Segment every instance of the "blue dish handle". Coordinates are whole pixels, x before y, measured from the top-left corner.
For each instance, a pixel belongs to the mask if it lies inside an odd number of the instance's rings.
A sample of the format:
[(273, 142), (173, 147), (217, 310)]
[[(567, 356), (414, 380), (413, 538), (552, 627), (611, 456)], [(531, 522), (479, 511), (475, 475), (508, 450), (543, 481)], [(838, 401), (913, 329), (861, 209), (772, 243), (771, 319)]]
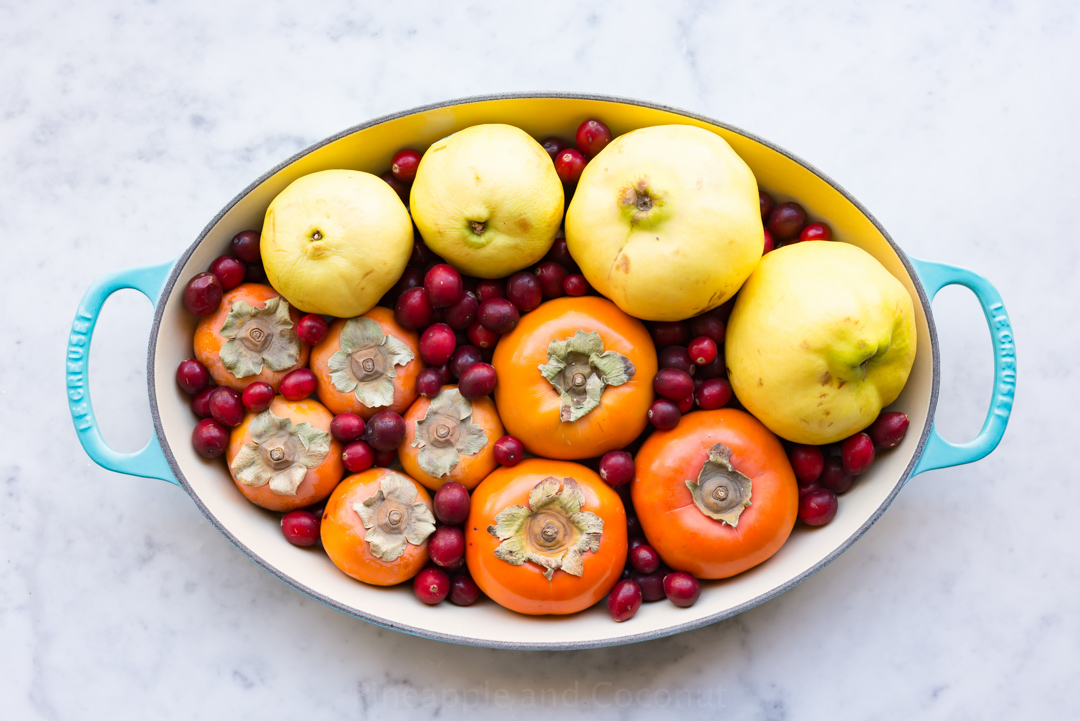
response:
[(985, 277), (963, 268), (911, 258), (912, 262), (930, 300), (946, 285), (958, 284), (968, 288), (976, 295), (990, 328), (994, 355), (995, 377), (990, 407), (981, 431), (972, 441), (960, 445), (946, 441), (933, 425), (925, 447), (912, 475), (917, 475), (926, 471), (970, 463), (983, 458), (996, 448), (1004, 434), (1012, 409), (1016, 383), (1016, 359), (1013, 330), (999, 292)]
[(112, 293), (122, 289), (134, 289), (146, 295), (156, 307), (164, 284), (175, 262), (171, 261), (160, 265), (125, 270), (102, 277), (87, 290), (78, 308), (69, 338), (66, 360), (66, 372), (68, 403), (76, 431), (84, 449), (93, 461), (110, 470), (131, 475), (163, 480), (179, 485), (167, 461), (156, 433), (144, 448), (134, 453), (119, 453), (106, 444), (97, 425), (89, 393), (88, 374), (89, 351), (93, 332), (99, 315), (106, 300)]

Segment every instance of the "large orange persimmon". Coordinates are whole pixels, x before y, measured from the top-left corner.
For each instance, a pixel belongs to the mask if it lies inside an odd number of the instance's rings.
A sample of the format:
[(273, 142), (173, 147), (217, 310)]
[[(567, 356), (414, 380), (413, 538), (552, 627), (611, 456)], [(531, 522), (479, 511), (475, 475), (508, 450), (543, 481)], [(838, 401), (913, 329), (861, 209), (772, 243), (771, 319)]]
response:
[(633, 505), (647, 539), (668, 566), (704, 579), (726, 578), (756, 566), (775, 554), (787, 539), (797, 518), (798, 490), (794, 473), (779, 439), (748, 413), (733, 409), (693, 412), (684, 416), (673, 430), (654, 432), (642, 446), (635, 459), (636, 473), (631, 489)]
[(503, 467), (493, 472), (473, 491), (470, 514), (465, 525), (467, 567), (478, 586), (493, 600), (510, 610), (532, 615), (563, 615), (583, 610), (601, 600), (618, 580), (625, 565), (627, 553), (627, 531), (625, 510), (619, 495), (595, 473), (580, 464), (542, 459), (528, 459), (513, 467)]
[(401, 414), (417, 399), (416, 378), (424, 366), (419, 356), (419, 340), (417, 335), (395, 323), (393, 311), (378, 306), (362, 316), (350, 319), (337, 319), (330, 325), (326, 337), (312, 349), (310, 367), (316, 376), (318, 397), (334, 414), (355, 413), (367, 420), (379, 411), (388, 410)]
[(217, 311), (199, 320), (193, 339), (194, 355), (208, 370), (215, 383), (242, 391), (255, 381), (268, 382), (276, 390), (287, 372), (307, 366), (310, 347), (299, 339), (294, 329), (302, 314), (291, 306), (268, 284), (244, 283), (226, 292)]
[(653, 400), (653, 379), (657, 370), (657, 356), (651, 337), (642, 323), (620, 311), (611, 301), (597, 297), (569, 297), (550, 301), (522, 317), (516, 328), (499, 340), (492, 361), (498, 376), (494, 399), (507, 431), (520, 439), (527, 449), (538, 456), (560, 459), (578, 459), (592, 457), (629, 445), (647, 425), (647, 412)]
[(389, 586), (404, 582), (417, 574), (428, 561), (428, 538), (435, 528), (431, 497), (425, 489), (413, 479), (401, 473), (385, 468), (374, 468), (348, 477), (340, 483), (326, 504), (320, 530), (323, 546), (333, 563), (350, 577), (372, 585)]
[(279, 395), (273, 399), (268, 410), (258, 413), (247, 413), (242, 423), (232, 430), (226, 454), (229, 470), (239, 490), (252, 503), (269, 510), (283, 512), (305, 507), (328, 497), (344, 474), (341, 444), (330, 435), (331, 412), (312, 399), (289, 401)]

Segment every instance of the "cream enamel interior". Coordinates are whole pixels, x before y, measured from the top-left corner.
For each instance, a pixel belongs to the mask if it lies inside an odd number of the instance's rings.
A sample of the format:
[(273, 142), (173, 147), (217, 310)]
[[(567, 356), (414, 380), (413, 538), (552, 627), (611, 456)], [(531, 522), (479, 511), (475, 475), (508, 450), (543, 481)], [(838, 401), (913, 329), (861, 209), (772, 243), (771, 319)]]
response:
[[(171, 288), (167, 285), (151, 359), (159, 436), (186, 486), (213, 522), (259, 563), (288, 582), (346, 612), (404, 631), (478, 645), (529, 648), (590, 647), (655, 637), (724, 617), (777, 593), (818, 568), (857, 535), (879, 513), (902, 483), (930, 421), (935, 371), (927, 309), (903, 261), (871, 219), (828, 182), (788, 156), (744, 135), (674, 111), (608, 100), (556, 97), (520, 97), (477, 100), (419, 111), (356, 130), (303, 155), (272, 174), (240, 198), (204, 233), (183, 262)], [(446, 603), (430, 608), (414, 598), (410, 584), (388, 589), (362, 585), (339, 572), (321, 550), (299, 549), (284, 541), (275, 516), (248, 503), (234, 486), (223, 463), (203, 459), (194, 452), (189, 439), (196, 420), (187, 398), (173, 381), (177, 363), (192, 355), (191, 341), (195, 320), (183, 308), (181, 291), (188, 280), (226, 250), (233, 235), (242, 230), (261, 227), (266, 208), (277, 193), (301, 175), (336, 167), (380, 173), (389, 167), (393, 153), (404, 146), (422, 150), (443, 136), (477, 123), (496, 122), (517, 125), (539, 139), (552, 135), (571, 139), (578, 124), (591, 116), (605, 120), (616, 135), (652, 124), (685, 123), (704, 127), (723, 136), (754, 170), (760, 186), (781, 201), (797, 198), (814, 218), (828, 221), (839, 241), (852, 243), (868, 251), (908, 288), (915, 302), (919, 347), (910, 380), (893, 409), (905, 411), (912, 421), (906, 440), (898, 448), (881, 456), (873, 468), (843, 497), (838, 514), (828, 526), (812, 530), (799, 526), (779, 553), (763, 565), (729, 580), (708, 583), (697, 605), (683, 610), (665, 602), (646, 604), (631, 622), (614, 624), (603, 605), (570, 617), (535, 618), (518, 615), (487, 601), (462, 609)]]

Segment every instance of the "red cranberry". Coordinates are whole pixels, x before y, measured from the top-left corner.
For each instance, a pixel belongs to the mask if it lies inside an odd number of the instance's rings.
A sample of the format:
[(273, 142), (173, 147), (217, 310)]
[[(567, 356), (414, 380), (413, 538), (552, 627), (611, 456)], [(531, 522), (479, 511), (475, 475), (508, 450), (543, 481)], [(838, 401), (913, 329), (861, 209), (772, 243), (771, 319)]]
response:
[(821, 488), (802, 494), (799, 501), (798, 518), (808, 525), (813, 526), (822, 526), (830, 522), (836, 514), (838, 507), (837, 497), (831, 490)]
[(660, 556), (649, 544), (639, 544), (630, 552), (629, 557), (630, 562), (634, 569), (642, 574), (650, 574), (656, 571), (660, 565)]
[[(481, 349), (493, 348), (499, 338), (499, 334), (493, 332), (484, 327), (479, 320), (467, 328), (467, 335), (471, 343), (475, 346)], [(481, 303), (482, 308), (485, 303)]]
[(542, 294), (544, 299), (552, 299), (560, 297), (564, 295), (564, 283), (568, 275), (566, 268), (559, 264), (554, 262), (543, 262), (536, 268), (536, 275), (540, 283)]
[(344, 467), (351, 473), (359, 473), (368, 470), (374, 463), (375, 457), (375, 453), (369, 444), (362, 440), (358, 440), (347, 444), (344, 448), (342, 454), (342, 459)]
[(183, 391), (191, 395), (197, 395), (209, 385), (210, 378), (209, 373), (205, 366), (195, 359), (186, 359), (179, 364), (176, 374), (177, 383)]
[(222, 386), (215, 389), (209, 400), (209, 409), (212, 417), (224, 426), (233, 427), (240, 425), (244, 418), (245, 412), (240, 393), (232, 388)]
[(549, 262), (554, 262), (564, 267), (567, 271), (572, 273), (578, 271), (578, 265), (569, 252), (565, 237), (560, 230), (548, 252), (544, 257), (542, 261)]
[(829, 490), (838, 495), (843, 493), (850, 489), (854, 482), (854, 476), (845, 471), (842, 461), (839, 457), (832, 456), (823, 461), (823, 469), (819, 479), (819, 485)]
[(904, 439), (909, 426), (909, 419), (907, 415), (901, 412), (886, 412), (880, 414), (871, 426), (866, 431), (877, 448), (883, 450), (895, 447)]
[(298, 322), (296, 328), (297, 334), (302, 341), (310, 345), (316, 345), (324, 339), (328, 330), (328, 325), (325, 319), (321, 315), (315, 314), (306, 314)]
[(841, 457), (843, 465), (845, 471), (854, 476), (860, 475), (869, 469), (875, 458), (874, 444), (869, 435), (865, 433), (859, 433), (844, 440), (841, 446)]
[(684, 345), (690, 340), (690, 325), (685, 321), (671, 321), (667, 322), (655, 322), (650, 325), (650, 331), (657, 346), (660, 347)]
[(661, 398), (654, 401), (650, 407), (647, 414), (649, 422), (656, 428), (660, 430), (668, 430), (674, 428), (678, 423), (682, 415), (677, 404), (667, 399)]
[(241, 284), (244, 280), (246, 275), (246, 265), (232, 256), (221, 256), (214, 260), (210, 267), (210, 271), (213, 275), (217, 276), (224, 291), (230, 290)]
[(764, 230), (763, 255), (768, 253), (775, 249), (775, 242), (771, 234), (768, 230)]
[[(413, 248), (408, 262), (408, 266), (420, 269), (425, 269), (438, 261), (436, 254), (430, 249), (422, 239), (415, 238)], [(422, 286), (423, 280), (420, 281)]]
[(222, 424), (211, 418), (205, 418), (197, 423), (193, 431), (192, 440), (196, 452), (207, 458), (216, 458), (223, 454), (229, 442), (229, 431)]
[(555, 169), (562, 182), (568, 185), (573, 185), (578, 182), (587, 162), (585, 156), (579, 151), (575, 149), (566, 149), (557, 154), (555, 161)]
[(390, 467), (397, 459), (397, 448), (389, 450), (374, 450), (374, 465), (380, 467)]
[(712, 378), (703, 381), (701, 385), (695, 390), (695, 400), (698, 406), (705, 410), (712, 410), (722, 408), (730, 402), (733, 394), (731, 384), (725, 378)]
[(813, 240), (828, 241), (832, 239), (832, 231), (829, 225), (822, 222), (814, 222), (805, 226), (800, 233), (799, 237), (799, 241), (809, 241)]
[(775, 202), (771, 195), (770, 195), (764, 191), (759, 191), (760, 212), (763, 223), (766, 222), (772, 211), (775, 206)]
[(495, 369), (489, 363), (475, 363), (461, 374), (458, 385), (461, 395), (470, 400), (483, 397), (491, 393), (496, 386), (497, 378)]
[(539, 306), (543, 299), (543, 292), (539, 281), (535, 275), (525, 271), (521, 271), (512, 275), (507, 281), (506, 290), (507, 298), (522, 312), (528, 312)]
[(291, 544), (301, 547), (309, 547), (315, 545), (320, 540), (320, 521), (319, 517), (307, 510), (294, 510), (284, 515), (281, 520), (281, 529), (284, 536)]
[(380, 176), (397, 194), (404, 204), (408, 205), (410, 190), (409, 184), (403, 183), (395, 177), (391, 171), (387, 171)]
[(427, 604), (432, 605), (438, 604), (448, 596), (450, 588), (450, 578), (443, 569), (435, 567), (429, 567), (422, 570), (414, 579), (414, 592), (418, 599)]
[(250, 283), (255, 283), (266, 284), (269, 282), (263, 266), (261, 263), (253, 263), (246, 266), (245, 282)]
[(573, 297), (580, 297), (586, 295), (590, 289), (588, 284), (583, 275), (577, 274), (570, 274), (564, 279), (563, 288), (566, 295)]
[(514, 436), (506, 435), (496, 441), (493, 448), (495, 459), (501, 466), (510, 467), (517, 465), (522, 460), (524, 452), (524, 447), (521, 441)]
[(688, 573), (676, 571), (666, 575), (664, 579), (664, 588), (666, 596), (675, 605), (681, 607), (691, 607), (698, 599), (701, 592), (701, 584), (695, 577)]
[(805, 486), (815, 483), (820, 478), (825, 467), (825, 458), (821, 448), (817, 446), (803, 445), (795, 445), (789, 454), (789, 458), (796, 478), (800, 486)]
[(691, 393), (682, 399), (676, 402), (679, 409), (682, 414), (688, 413), (693, 409), (695, 402), (695, 394)]
[(578, 127), (576, 134), (576, 145), (586, 157), (593, 158), (610, 143), (612, 136), (610, 129), (602, 122), (595, 120), (587, 120)]
[(725, 323), (713, 312), (711, 312), (691, 319), (690, 326), (693, 336), (698, 337), (705, 337), (711, 339), (717, 345), (723, 343), (725, 336)]
[(403, 149), (394, 155), (391, 166), (391, 172), (395, 178), (404, 183), (410, 183), (414, 180), (421, 157), (420, 153), (411, 149)]
[(635, 466), (633, 456), (628, 452), (621, 450), (613, 450), (604, 454), (599, 463), (599, 475), (609, 486), (614, 487), (622, 486), (632, 480), (635, 474)]
[(691, 360), (697, 365), (701, 366), (706, 365), (712, 362), (716, 359), (718, 351), (716, 342), (712, 338), (705, 336), (699, 336), (690, 342), (688, 349)]
[(452, 379), (452, 375), (450, 371), (450, 363), (446, 363), (432, 368), (439, 372), (443, 385), (450, 383)]
[(470, 497), (468, 492), (462, 484), (453, 481), (443, 484), (435, 493), (433, 499), (434, 514), (439, 522), (452, 526), (461, 524), (467, 519), (470, 509)]
[(480, 595), (480, 590), (470, 576), (463, 574), (453, 576), (450, 581), (450, 588), (448, 599), (454, 604), (460, 606), (468, 606), (476, 602)]
[(456, 349), (450, 362), (449, 369), (454, 378), (460, 378), (462, 373), (475, 363), (479, 363), (483, 360), (480, 352), (475, 346), (469, 345), (462, 345)]
[(681, 345), (665, 347), (658, 355), (658, 365), (660, 369), (671, 368), (693, 375), (696, 370), (696, 365), (693, 361), (687, 348)]
[(659, 396), (676, 402), (680, 401), (694, 393), (694, 384), (691, 375), (684, 371), (672, 368), (665, 368), (658, 371), (653, 382), (654, 390)]
[(520, 314), (517, 307), (509, 300), (501, 298), (492, 298), (480, 304), (477, 314), (478, 321), (486, 329), (493, 333), (501, 335), (512, 331), (520, 320)]
[(808, 219), (806, 212), (797, 202), (786, 202), (775, 207), (770, 214), (767, 223), (767, 228), (776, 240), (784, 241), (797, 237)]
[(505, 298), (505, 292), (504, 284), (497, 280), (483, 280), (477, 283), (476, 291), (478, 301), (482, 303), (492, 298)]
[(459, 300), (463, 292), (463, 283), (462, 278), (458, 271), (446, 264), (439, 264), (432, 267), (425, 275), (424, 288), (429, 302), (433, 308), (442, 308), (451, 306)]
[(223, 290), (221, 282), (213, 273), (199, 273), (192, 278), (184, 289), (183, 299), (185, 306), (189, 312), (201, 317), (213, 314), (221, 304)]
[(668, 574), (668, 570), (662, 567), (651, 573), (647, 574), (643, 574), (635, 570), (634, 571), (632, 565), (630, 578), (640, 587), (642, 595), (643, 601), (648, 602), (654, 602), (665, 598), (664, 583), (664, 578)]
[(437, 528), (430, 538), (428, 549), (431, 560), (438, 566), (447, 567), (453, 567), (458, 564), (464, 555), (465, 547), (464, 535), (461, 529), (452, 525), (445, 525)]
[(372, 416), (366, 424), (365, 438), (370, 445), (377, 450), (390, 452), (398, 448), (404, 440), (406, 433), (406, 428), (404, 420), (398, 413), (391, 411), (380, 411)]
[(245, 230), (234, 236), (231, 242), (231, 251), (238, 259), (246, 263), (258, 263), (261, 261), (260, 246), (260, 232), (253, 230)]
[(192, 408), (195, 413), (202, 418), (207, 418), (211, 417), (209, 405), (209, 400), (216, 387), (212, 386), (208, 386), (193, 397), (192, 402)]
[(822, 487), (815, 483), (807, 486), (798, 486), (798, 491), (800, 499), (808, 493), (819, 490)]
[(429, 365), (439, 365), (449, 362), (456, 347), (456, 336), (453, 329), (445, 323), (437, 323), (428, 327), (421, 336), (419, 344), (419, 350), (422, 360)]
[(444, 321), (452, 328), (456, 330), (464, 330), (476, 320), (479, 302), (474, 291), (464, 291), (456, 303), (444, 309)]
[(436, 396), (440, 392), (443, 385), (443, 380), (442, 375), (437, 368), (429, 367), (420, 372), (417, 377), (416, 384), (416, 388), (419, 395), (429, 398)]
[(330, 426), (331, 435), (336, 439), (344, 443), (348, 443), (359, 440), (363, 437), (366, 429), (366, 424), (362, 417), (354, 413), (344, 413), (335, 416), (332, 420)]
[(608, 597), (608, 609), (613, 619), (617, 622), (629, 620), (638, 612), (642, 602), (642, 593), (640, 587), (632, 580), (625, 579), (617, 582)]
[(380, 300), (380, 304), (390, 308), (394, 308), (402, 293), (411, 288), (422, 287), (424, 275), (419, 269), (412, 267), (406, 267), (399, 279), (384, 296)]
[(566, 148), (565, 144), (559, 139), (555, 137), (550, 137), (543, 140), (541, 144), (544, 149), (554, 161), (557, 154)]
[(407, 289), (401, 294), (396, 303), (394, 312), (396, 321), (402, 326), (411, 330), (418, 330), (428, 325), (432, 318), (433, 309), (427, 297), (425, 289), (421, 287)]
[(303, 400), (315, 392), (317, 384), (315, 373), (305, 367), (289, 372), (280, 383), (279, 390), (282, 396), (291, 401)]
[(276, 394), (273, 388), (269, 383), (258, 381), (247, 386), (242, 393), (241, 398), (243, 404), (246, 409), (253, 413), (260, 413), (268, 409), (272, 401)]

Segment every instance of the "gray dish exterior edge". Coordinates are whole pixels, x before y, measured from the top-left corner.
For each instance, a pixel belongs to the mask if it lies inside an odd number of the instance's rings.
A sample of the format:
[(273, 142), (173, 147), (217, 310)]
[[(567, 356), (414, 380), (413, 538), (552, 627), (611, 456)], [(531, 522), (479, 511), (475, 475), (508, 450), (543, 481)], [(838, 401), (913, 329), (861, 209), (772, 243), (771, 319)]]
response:
[[(156, 305), (147, 354), (147, 377), (150, 406), (154, 428), (170, 467), (181, 486), (216, 529), (256, 564), (285, 584), (337, 611), (381, 627), (419, 637), (462, 645), (513, 650), (581, 650), (614, 646), (658, 639), (703, 627), (740, 614), (793, 588), (834, 561), (867, 531), (888, 508), (911, 475), (923, 452), (932, 428), (939, 394), (940, 364), (938, 341), (931, 305), (919, 276), (907, 256), (873, 215), (845, 189), (815, 167), (769, 141), (730, 125), (704, 116), (659, 104), (601, 95), (539, 92), (535, 93), (512, 93), (477, 96), (432, 104), (385, 116), (357, 125), (322, 140), (295, 154), (258, 178), (235, 197), (208, 223), (198, 237), (176, 261)], [(490, 641), (430, 631), (392, 622), (343, 605), (305, 586), (267, 562), (244, 545), (217, 520), (194, 492), (180, 468), (165, 437), (157, 402), (154, 365), (158, 335), (165, 305), (161, 300), (169, 297), (187, 260), (213, 228), (234, 206), (265, 181), (294, 162), (327, 145), (358, 131), (396, 119), (441, 108), (490, 101), (531, 99), (536, 98), (584, 100), (638, 106), (672, 113), (720, 127), (753, 140), (798, 163), (830, 185), (869, 219), (897, 254), (916, 287), (927, 320), (932, 356), (932, 386), (927, 418), (911, 461), (889, 495), (861, 527), (818, 564), (769, 592), (718, 614), (652, 632), (627, 635), (595, 642), (536, 644)]]

